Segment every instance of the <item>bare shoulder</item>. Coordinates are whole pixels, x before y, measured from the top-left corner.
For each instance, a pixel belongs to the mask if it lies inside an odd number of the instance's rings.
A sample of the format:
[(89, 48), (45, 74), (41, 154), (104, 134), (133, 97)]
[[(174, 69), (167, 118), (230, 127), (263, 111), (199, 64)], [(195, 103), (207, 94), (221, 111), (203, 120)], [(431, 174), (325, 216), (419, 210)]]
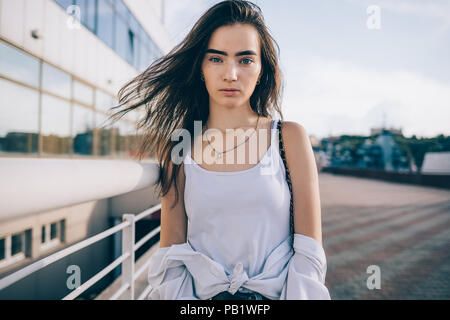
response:
[(283, 141), (285, 144), (286, 149), (291, 146), (299, 147), (299, 144), (303, 145), (303, 147), (308, 147), (310, 140), (307, 132), (305, 128), (300, 124), (296, 122), (292, 121), (283, 121), (282, 126)]
[(299, 179), (307, 179), (311, 181), (311, 179), (316, 180), (317, 168), (314, 153), (308, 133), (302, 124), (292, 121), (283, 122), (282, 129), (283, 141), (287, 164), (292, 176), (299, 177)]

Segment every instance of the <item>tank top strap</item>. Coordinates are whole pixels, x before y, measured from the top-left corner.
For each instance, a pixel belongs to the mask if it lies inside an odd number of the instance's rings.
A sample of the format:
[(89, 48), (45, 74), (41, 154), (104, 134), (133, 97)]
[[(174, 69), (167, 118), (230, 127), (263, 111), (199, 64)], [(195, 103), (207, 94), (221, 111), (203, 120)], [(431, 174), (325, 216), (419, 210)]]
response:
[(278, 155), (277, 154), (275, 151), (279, 152), (278, 139), (277, 120), (273, 119), (272, 121), (271, 119), (271, 148), (274, 152), (274, 155)]
[(271, 132), (272, 138), (274, 137), (276, 129), (277, 129), (277, 120), (271, 120)]

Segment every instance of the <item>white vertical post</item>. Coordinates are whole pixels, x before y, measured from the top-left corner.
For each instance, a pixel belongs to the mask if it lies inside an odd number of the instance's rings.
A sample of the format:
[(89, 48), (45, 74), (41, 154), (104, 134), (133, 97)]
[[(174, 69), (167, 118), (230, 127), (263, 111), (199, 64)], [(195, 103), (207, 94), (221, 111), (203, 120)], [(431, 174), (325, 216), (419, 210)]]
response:
[(123, 221), (129, 221), (130, 225), (122, 230), (122, 254), (129, 253), (129, 257), (122, 262), (122, 285), (129, 283), (130, 285), (126, 292), (126, 299), (134, 300), (134, 280), (133, 282), (134, 275), (134, 271), (135, 263), (134, 265), (135, 255), (134, 249), (135, 239), (135, 214), (123, 214)]

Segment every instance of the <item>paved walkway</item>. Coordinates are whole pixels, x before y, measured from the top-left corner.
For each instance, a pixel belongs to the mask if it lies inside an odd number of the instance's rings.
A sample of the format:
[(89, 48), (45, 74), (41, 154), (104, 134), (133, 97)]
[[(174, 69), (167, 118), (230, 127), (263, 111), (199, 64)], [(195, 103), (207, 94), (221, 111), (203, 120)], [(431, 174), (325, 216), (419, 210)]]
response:
[[(322, 209), (322, 230), (323, 242), (328, 264), (326, 283), (332, 299), (450, 299), (450, 191), (441, 189), (385, 182), (377, 180), (336, 175), (328, 173), (319, 173)], [(369, 266), (379, 267), (380, 274), (380, 289), (367, 289), (368, 278), (374, 278), (374, 274), (366, 272)]]

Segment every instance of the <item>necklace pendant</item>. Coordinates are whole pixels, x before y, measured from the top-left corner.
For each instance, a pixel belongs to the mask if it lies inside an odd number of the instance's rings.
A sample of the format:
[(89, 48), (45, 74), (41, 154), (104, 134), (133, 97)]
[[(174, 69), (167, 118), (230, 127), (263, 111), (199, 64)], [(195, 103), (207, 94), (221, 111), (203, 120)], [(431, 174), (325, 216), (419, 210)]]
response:
[(222, 153), (218, 152), (216, 158), (218, 159), (222, 158)]

